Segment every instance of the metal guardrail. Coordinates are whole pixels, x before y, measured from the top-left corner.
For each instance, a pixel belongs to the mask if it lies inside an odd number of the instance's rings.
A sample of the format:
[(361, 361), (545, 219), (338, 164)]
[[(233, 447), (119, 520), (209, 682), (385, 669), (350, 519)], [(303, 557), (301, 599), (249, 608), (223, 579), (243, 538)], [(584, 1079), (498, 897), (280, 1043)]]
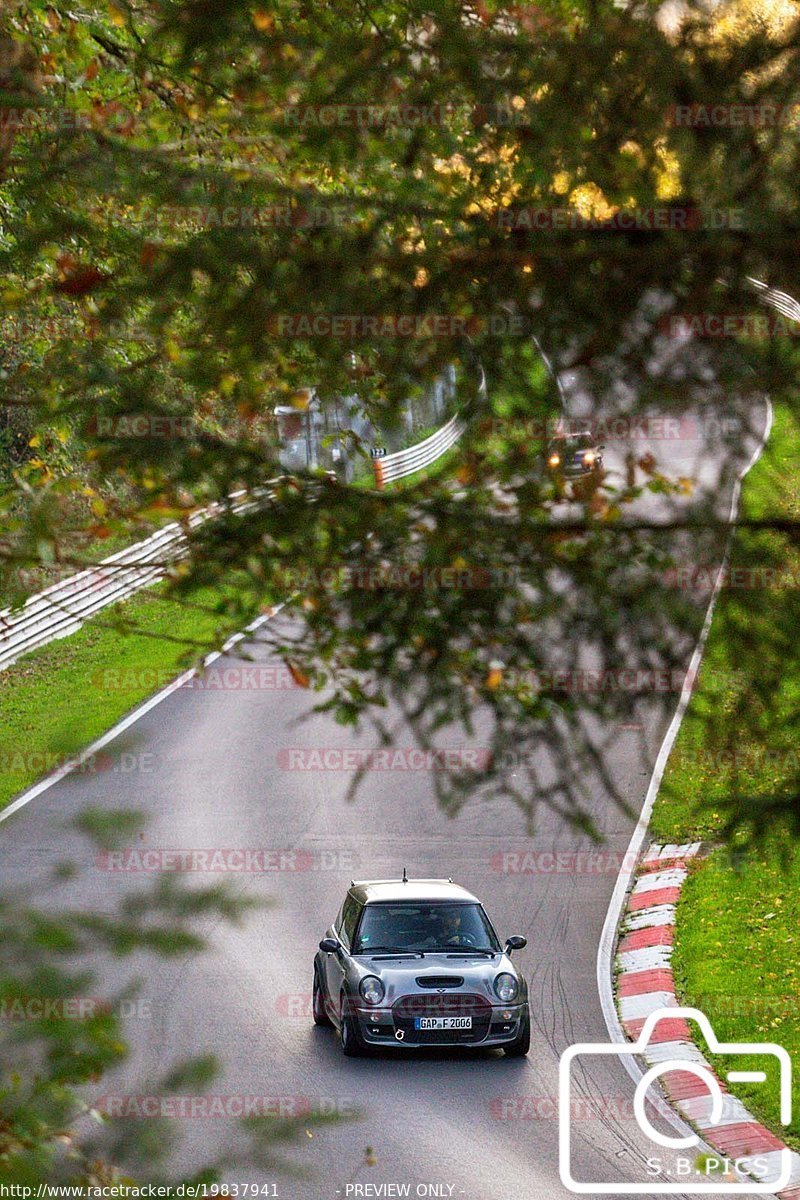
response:
[(443, 426), (427, 438), (412, 446), (374, 460), (373, 464), (375, 475), (376, 485), (379, 489), (390, 483), (407, 476), (433, 463), (451, 448), (461, 436), (465, 428), (464, 423), (457, 414)]
[(759, 294), (759, 299), (761, 303), (774, 309), (791, 320), (800, 322), (800, 305), (797, 300), (785, 293), (770, 287), (763, 282), (748, 276), (747, 281)]
[[(185, 527), (173, 521), (149, 537), (106, 558), (96, 566), (73, 574), (33, 596), (18, 610), (8, 609), (0, 612), (0, 672), (11, 665), (24, 654), (77, 631), (87, 619), (112, 604), (125, 599), (164, 576), (167, 564), (181, 557), (186, 551)], [(228, 505), (217, 503), (190, 515), (186, 524), (190, 531), (228, 509), (241, 513), (256, 504), (261, 496), (244, 498), (243, 492), (232, 496)]]
[[(77, 631), (87, 619), (111, 604), (127, 598), (163, 577), (166, 563), (176, 560), (186, 551), (185, 529), (175, 521), (150, 537), (107, 558), (95, 567), (79, 572), (31, 597), (21, 609), (0, 611), (0, 672), (24, 654)], [(463, 421), (457, 414), (432, 435), (413, 446), (374, 460), (376, 486), (380, 488), (432, 464), (458, 441), (465, 429)], [(244, 492), (232, 495), (227, 506), (219, 503), (192, 514), (187, 523), (191, 530), (227, 509), (243, 513), (271, 495), (268, 486), (245, 498)], [(761, 302), (793, 320), (800, 322), (800, 304), (790, 296), (754, 279), (749, 279)]]
[[(18, 610), (0, 611), (0, 671), (6, 669), (26, 653), (78, 631), (86, 620), (114, 603), (126, 599), (164, 576), (167, 564), (181, 557), (187, 548), (184, 528), (174, 521), (146, 539), (110, 556), (97, 565), (58, 582), (32, 597)], [(376, 484), (379, 488), (431, 464), (444, 454), (461, 436), (465, 425), (458, 417), (454, 417), (432, 435), (416, 445), (375, 461)], [(247, 496), (240, 492), (230, 498), (230, 509), (243, 513), (271, 495), (267, 487)], [(216, 504), (190, 515), (187, 523), (190, 530), (222, 512), (224, 505)]]

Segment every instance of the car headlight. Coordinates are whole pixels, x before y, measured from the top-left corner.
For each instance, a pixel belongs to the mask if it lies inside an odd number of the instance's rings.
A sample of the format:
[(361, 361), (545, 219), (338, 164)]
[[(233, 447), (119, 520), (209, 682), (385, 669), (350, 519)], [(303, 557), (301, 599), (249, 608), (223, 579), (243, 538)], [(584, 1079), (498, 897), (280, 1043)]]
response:
[(499, 999), (504, 1003), (508, 1003), (512, 1001), (518, 996), (519, 986), (517, 979), (509, 973), (502, 973), (496, 977), (494, 984), (494, 990)]
[(552, 454), (548, 460), (551, 467), (555, 467), (559, 465), (560, 461), (560, 456), (557, 454)]
[(385, 995), (385, 988), (381, 980), (375, 976), (367, 976), (361, 982), (359, 986), (359, 990), (362, 997), (369, 1005), (378, 1005), (383, 999)]
[(587, 465), (592, 465), (596, 459), (596, 455), (594, 451), (587, 451), (584, 455), (584, 463)]

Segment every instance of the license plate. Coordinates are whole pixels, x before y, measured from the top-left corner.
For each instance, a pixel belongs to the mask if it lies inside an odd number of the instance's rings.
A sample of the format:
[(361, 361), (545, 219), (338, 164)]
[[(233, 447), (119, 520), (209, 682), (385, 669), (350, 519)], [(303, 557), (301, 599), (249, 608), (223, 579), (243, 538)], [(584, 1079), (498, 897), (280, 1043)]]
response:
[(415, 1020), (415, 1029), (420, 1030), (463, 1030), (472, 1028), (472, 1017), (417, 1017)]

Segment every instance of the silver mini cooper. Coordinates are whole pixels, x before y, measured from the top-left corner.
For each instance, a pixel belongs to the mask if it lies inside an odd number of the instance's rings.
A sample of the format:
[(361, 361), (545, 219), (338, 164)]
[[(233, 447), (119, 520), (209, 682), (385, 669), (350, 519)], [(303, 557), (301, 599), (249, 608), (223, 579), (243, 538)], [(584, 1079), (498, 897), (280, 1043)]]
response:
[(314, 962), (313, 1015), (316, 1024), (338, 1027), (343, 1053), (349, 1057), (376, 1046), (406, 1047), (455, 1046), (501, 1047), (508, 1056), (527, 1055), (530, 1043), (530, 1019), (526, 980), (511, 961), (511, 952), (528, 944), (523, 936), (510, 937), (503, 947), (479, 900), (450, 880), (408, 880), (404, 873), (403, 881), (352, 882), (337, 918), (320, 943)]

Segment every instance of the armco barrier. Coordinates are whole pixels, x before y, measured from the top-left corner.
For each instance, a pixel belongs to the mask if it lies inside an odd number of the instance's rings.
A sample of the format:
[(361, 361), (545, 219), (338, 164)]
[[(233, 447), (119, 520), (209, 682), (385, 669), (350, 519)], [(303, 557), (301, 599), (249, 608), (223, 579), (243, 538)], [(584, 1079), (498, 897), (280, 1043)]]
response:
[[(76, 573), (31, 597), (21, 609), (0, 611), (0, 672), (24, 654), (77, 631), (86, 620), (111, 604), (125, 599), (162, 577), (168, 563), (180, 557), (185, 549), (185, 534), (181, 525), (173, 522), (148, 538), (109, 557), (90, 569)], [(374, 462), (377, 487), (407, 475), (434, 462), (459, 439), (464, 427), (458, 416), (453, 418), (423, 442)], [(267, 487), (252, 493), (246, 500), (242, 492), (232, 496), (228, 506), (234, 511), (243, 512), (272, 495)], [(187, 523), (190, 530), (221, 513), (224, 506), (216, 504), (190, 515)]]
[[(185, 534), (182, 526), (174, 521), (146, 539), (110, 556), (90, 569), (76, 573), (30, 598), (21, 609), (0, 611), (0, 671), (14, 663), (21, 655), (78, 630), (85, 620), (113, 603), (127, 598), (163, 576), (166, 564), (180, 557), (185, 550)], [(271, 494), (265, 489), (246, 499), (241, 492), (232, 496), (227, 506), (230, 511), (243, 512)], [(186, 522), (190, 530), (223, 512), (226, 506), (218, 503), (192, 514)]]
[(760, 302), (767, 306), (771, 307), (789, 319), (800, 322), (800, 303), (790, 295), (770, 287), (761, 281), (748, 277), (747, 281), (759, 294)]
[[(150, 537), (109, 557), (90, 569), (76, 573), (30, 598), (21, 609), (0, 611), (0, 672), (24, 654), (77, 631), (85, 621), (109, 605), (127, 598), (162, 577), (168, 563), (180, 557), (185, 549), (185, 530), (177, 523), (171, 523)], [(465, 427), (458, 417), (454, 417), (423, 442), (375, 462), (375, 474), (378, 488), (434, 462), (458, 440)], [(272, 495), (267, 487), (252, 493), (246, 500), (241, 492), (231, 497), (230, 509), (242, 513)], [(188, 521), (189, 529), (193, 528), (224, 511), (220, 503), (193, 514)]]
[[(21, 609), (0, 611), (0, 672), (12, 664), (22, 655), (78, 630), (86, 620), (111, 604), (127, 598), (162, 577), (168, 563), (180, 557), (185, 548), (184, 529), (177, 523), (171, 523), (150, 537), (109, 557), (90, 569), (76, 573), (30, 598)], [(456, 416), (423, 442), (374, 462), (378, 488), (433, 463), (457, 441), (464, 429), (463, 422)], [(242, 512), (271, 496), (267, 487), (244, 498), (242, 492), (232, 496), (229, 503), (233, 511)], [(216, 504), (190, 515), (187, 526), (191, 529), (221, 513), (224, 506)]]
[(388, 483), (396, 481), (430, 465), (438, 459), (457, 442), (466, 427), (460, 417), (456, 415), (432, 435), (415, 445), (374, 460), (374, 467), (376, 486), (381, 489)]
[[(0, 671), (13, 664), (22, 654), (77, 631), (85, 620), (109, 605), (128, 597), (163, 576), (165, 563), (178, 558), (183, 551), (185, 539), (182, 527), (174, 522), (147, 539), (111, 556), (89, 570), (77, 573), (30, 598), (21, 609), (0, 611)], [(458, 441), (465, 428), (464, 422), (457, 414), (432, 435), (419, 443), (374, 461), (376, 485), (380, 488), (432, 464)], [(800, 305), (791, 297), (755, 279), (749, 279), (761, 302), (795, 320), (800, 320)], [(230, 506), (236, 511), (245, 511), (271, 494), (266, 487), (245, 500), (241, 493), (231, 497)], [(191, 515), (188, 523), (191, 528), (220, 513), (224, 507), (218, 504)], [(481, 386), (485, 395), (485, 378)]]

